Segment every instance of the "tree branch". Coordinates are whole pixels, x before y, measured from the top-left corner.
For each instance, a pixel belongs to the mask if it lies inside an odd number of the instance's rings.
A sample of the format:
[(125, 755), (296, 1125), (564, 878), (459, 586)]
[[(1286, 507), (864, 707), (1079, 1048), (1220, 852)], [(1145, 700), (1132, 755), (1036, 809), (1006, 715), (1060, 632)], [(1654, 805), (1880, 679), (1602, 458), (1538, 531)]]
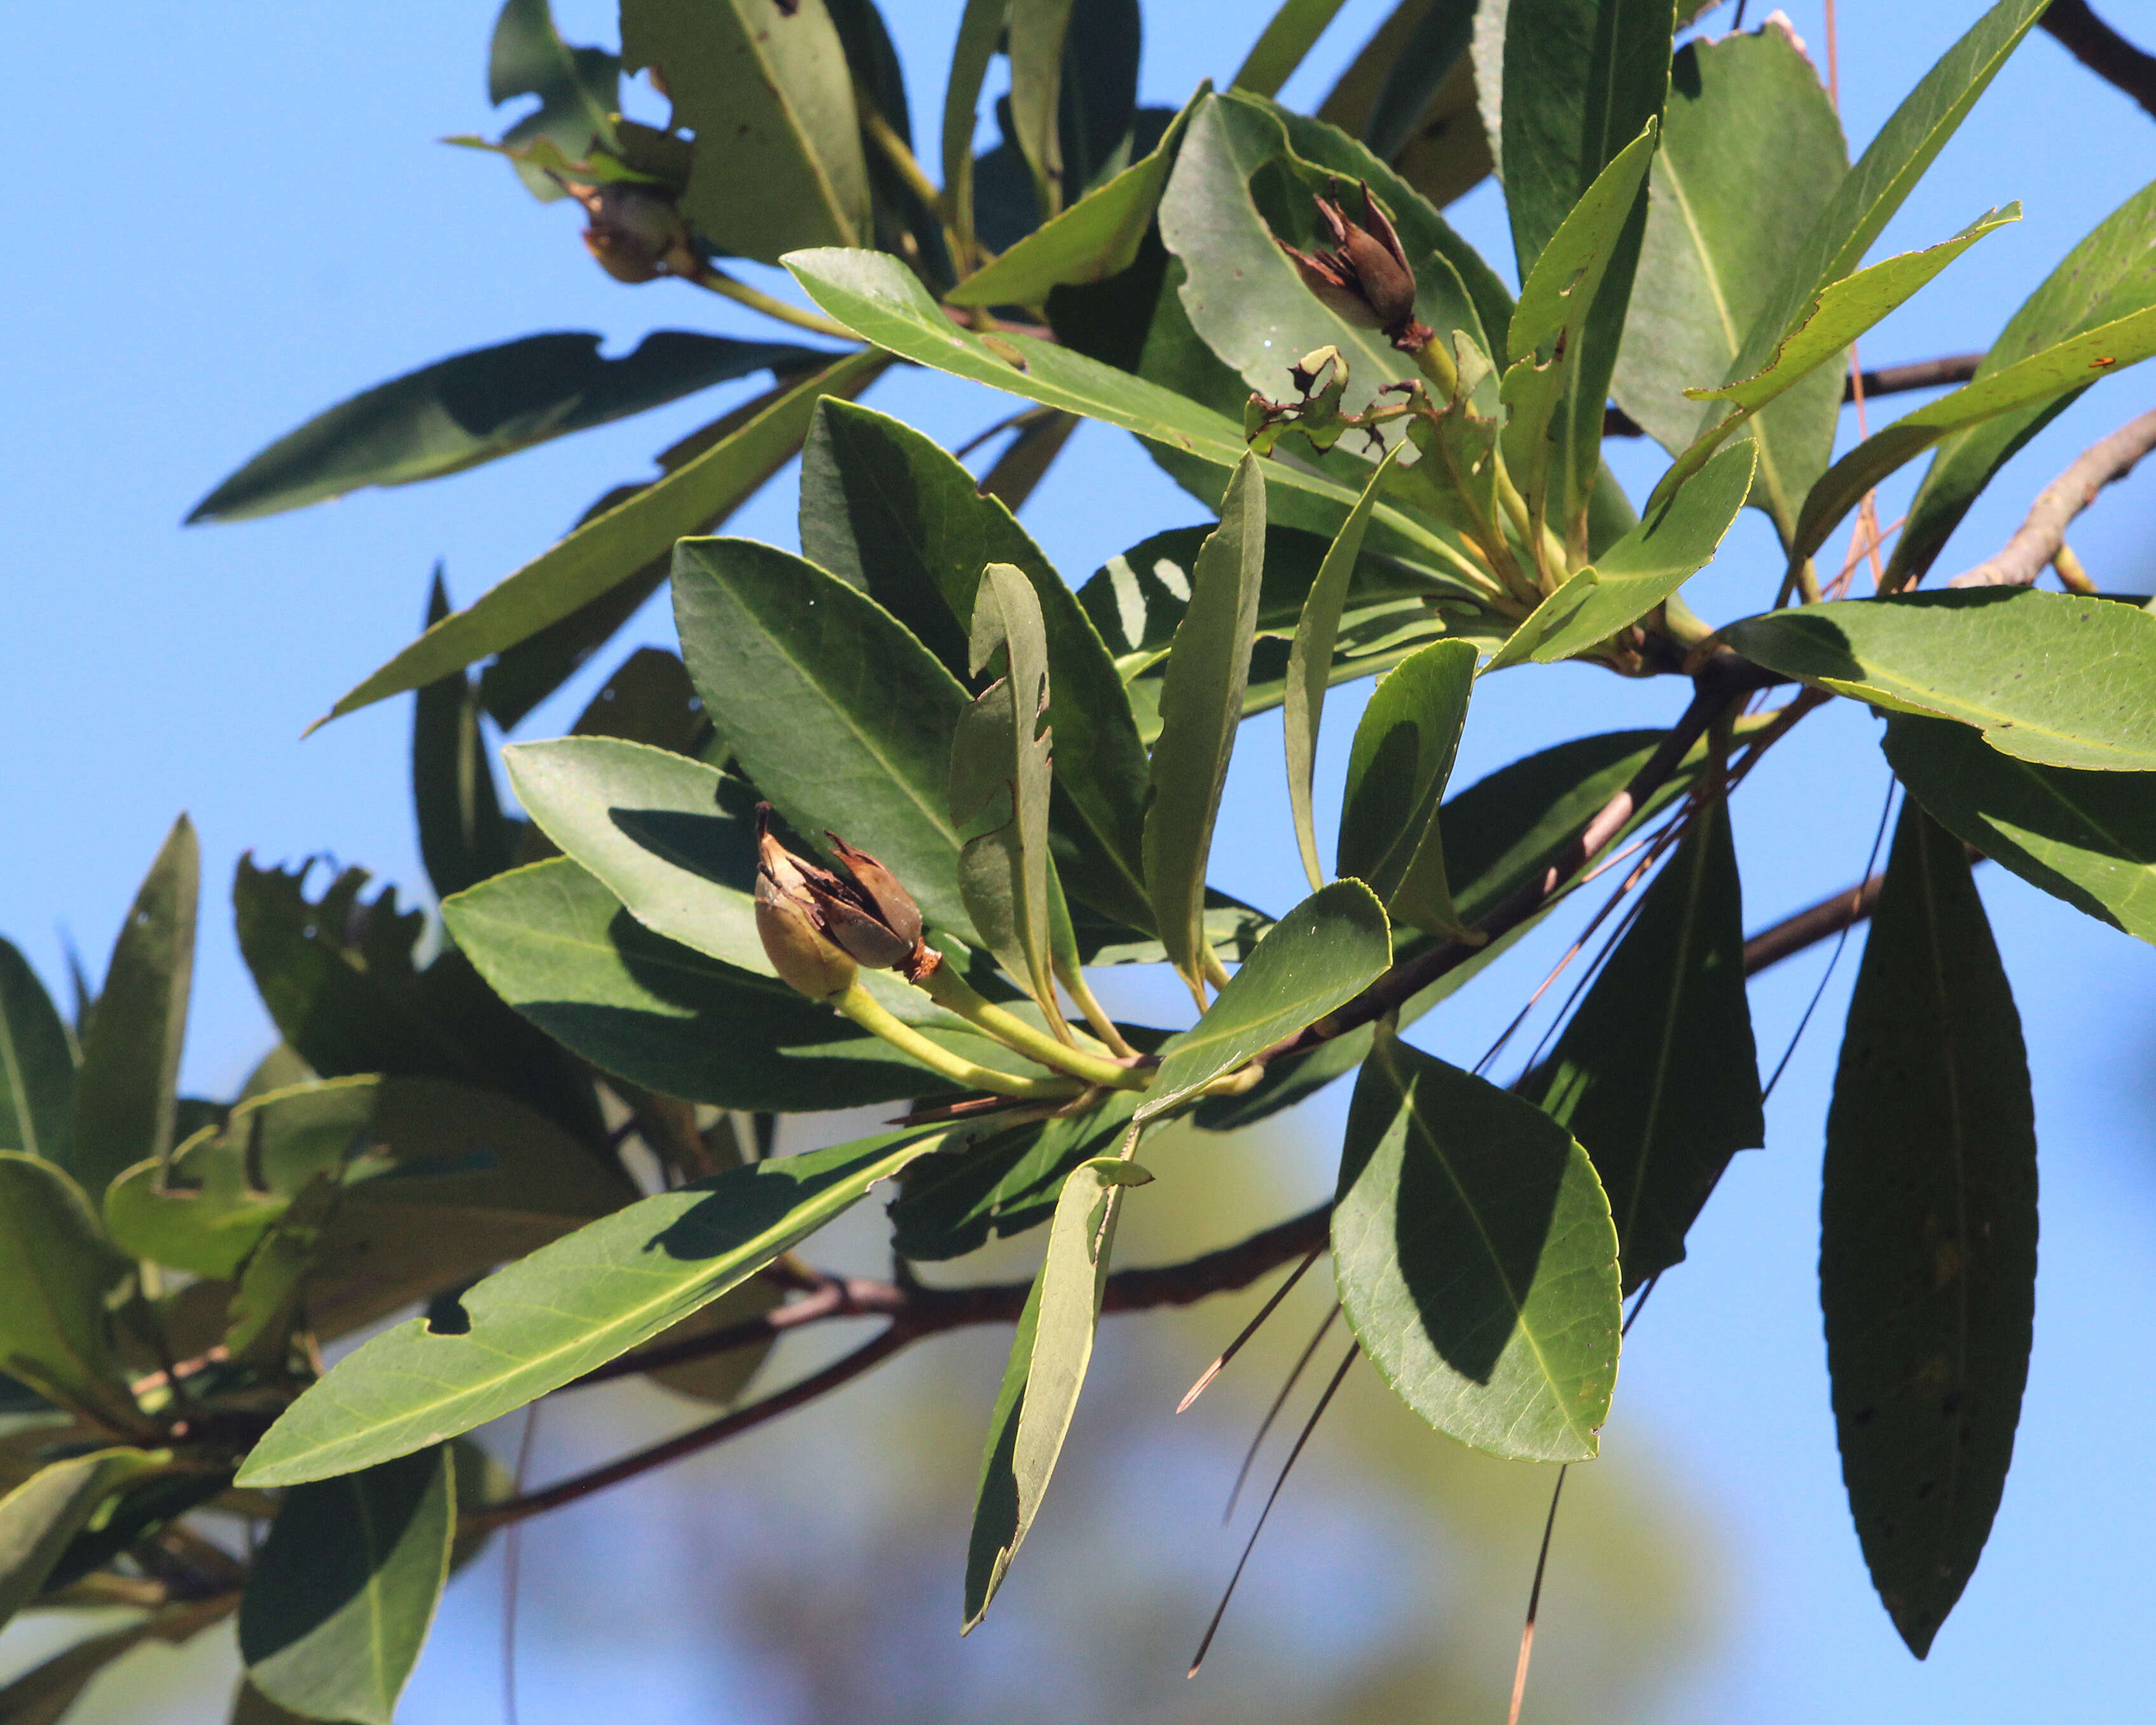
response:
[(1845, 889), (1747, 938), (1743, 951), (1745, 976), (1750, 977), (1871, 916), (1885, 876), (1876, 873), (1852, 889)]
[(2076, 517), (2090, 506), (2104, 486), (2126, 476), (2156, 444), (2156, 410), (2150, 410), (2089, 448), (2038, 495), (2022, 525), (1997, 555), (1950, 579), (1948, 587), (2029, 586), (2063, 552), (2066, 531)]
[[(1861, 373), (1863, 393), (1867, 398), (1961, 383), (1970, 381), (1983, 355), (1967, 353), (1866, 371)], [(1605, 407), (1604, 436), (1633, 437), (1645, 435), (1644, 429), (1621, 408), (1613, 404)], [(1853, 379), (1844, 382), (1844, 404), (1854, 401), (1856, 384)]]
[(2039, 24), (2085, 66), (2134, 100), (2146, 111), (2156, 116), (2156, 58), (2140, 49), (2097, 17), (2083, 0), (2052, 0)]

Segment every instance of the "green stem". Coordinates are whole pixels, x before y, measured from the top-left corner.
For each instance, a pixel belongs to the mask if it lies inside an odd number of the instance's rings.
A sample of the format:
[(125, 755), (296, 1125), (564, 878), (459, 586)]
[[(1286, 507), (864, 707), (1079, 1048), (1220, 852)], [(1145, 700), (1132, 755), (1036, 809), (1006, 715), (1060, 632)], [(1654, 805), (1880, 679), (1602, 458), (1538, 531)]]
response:
[(1414, 351), (1412, 356), (1418, 367), (1439, 392), (1444, 403), (1450, 403), (1458, 388), (1458, 372), (1453, 356), (1445, 349), (1441, 337), (1435, 334)]
[(830, 1003), (836, 1010), (923, 1065), (970, 1089), (1023, 1098), (1063, 1098), (1079, 1093), (1078, 1087), (1061, 1080), (1029, 1080), (968, 1060), (943, 1049), (898, 1019), (876, 1001), (858, 980)]
[(694, 276), (686, 278), (697, 285), (780, 321), (816, 333), (850, 341), (859, 339), (854, 331), (819, 313), (797, 307), (735, 279), (707, 264)]
[(935, 1002), (1040, 1064), (1096, 1085), (1123, 1089), (1144, 1089), (1150, 1076), (1111, 1059), (1094, 1055), (1065, 1044), (981, 997), (947, 962), (916, 985)]
[(1216, 990), (1224, 988), (1231, 979), (1213, 945), (1208, 941), (1200, 944), (1200, 960), (1203, 974)]
[(1126, 1059), (1137, 1059), (1139, 1052), (1124, 1038), (1114, 1021), (1091, 992), (1080, 968), (1058, 966), (1055, 973), (1096, 1035), (1113, 1054)]

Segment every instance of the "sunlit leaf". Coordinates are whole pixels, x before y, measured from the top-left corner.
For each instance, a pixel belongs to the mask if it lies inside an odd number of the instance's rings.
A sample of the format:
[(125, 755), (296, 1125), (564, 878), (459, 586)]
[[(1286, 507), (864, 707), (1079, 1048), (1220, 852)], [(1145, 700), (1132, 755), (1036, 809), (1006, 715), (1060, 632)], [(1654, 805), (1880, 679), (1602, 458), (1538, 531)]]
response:
[(1465, 641), (1440, 641), (1420, 649), (1387, 675), (1373, 691), (1358, 726), (1347, 771), (1336, 872), (1368, 884), (1394, 920), (1409, 922), (1429, 932), (1463, 937), (1466, 932), (1450, 899), (1438, 811), (1464, 726), (1475, 676), (1476, 651)]

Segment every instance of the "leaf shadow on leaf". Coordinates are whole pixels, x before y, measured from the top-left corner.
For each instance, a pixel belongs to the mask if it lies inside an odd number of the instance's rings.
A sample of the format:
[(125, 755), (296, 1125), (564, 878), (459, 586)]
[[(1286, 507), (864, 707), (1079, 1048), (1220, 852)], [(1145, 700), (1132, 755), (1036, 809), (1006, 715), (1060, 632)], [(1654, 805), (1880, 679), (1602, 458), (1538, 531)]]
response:
[[(1546, 1146), (1516, 1142), (1507, 1147), (1506, 1203), (1476, 1212), (1444, 1154), (1408, 1155), (1402, 1161), (1396, 1224), (1399, 1262), (1430, 1343), (1452, 1369), (1478, 1384), (1489, 1384), (1512, 1335), (1543, 1256), (1569, 1161), (1564, 1144), (1553, 1139)], [(1487, 1255), (1447, 1255), (1441, 1244), (1470, 1229), (1481, 1231)]]
[(752, 891), (756, 872), (752, 833), (741, 820), (721, 815), (705, 816), (663, 809), (641, 809), (610, 806), (607, 814), (617, 830), (641, 848), (685, 870), (709, 880), (745, 893)]
[(648, 1241), (644, 1250), (662, 1252), (678, 1261), (689, 1262), (720, 1257), (738, 1250), (742, 1240), (776, 1230), (793, 1213), (830, 1188), (845, 1185), (855, 1171), (842, 1164), (819, 1175), (796, 1180), (771, 1179), (732, 1181), (685, 1211)]

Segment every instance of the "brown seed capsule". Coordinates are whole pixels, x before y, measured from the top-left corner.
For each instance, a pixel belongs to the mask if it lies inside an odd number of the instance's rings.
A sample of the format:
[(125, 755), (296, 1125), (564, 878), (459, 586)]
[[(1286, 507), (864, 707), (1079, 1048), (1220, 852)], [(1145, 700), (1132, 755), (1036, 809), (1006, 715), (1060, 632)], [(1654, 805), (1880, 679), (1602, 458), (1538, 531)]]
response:
[(850, 845), (834, 834), (826, 834), (848, 872), (843, 875), (789, 852), (767, 833), (769, 804), (759, 804), (759, 911), (767, 880), (775, 898), (783, 898), (788, 908), (804, 910), (819, 938), (846, 960), (875, 968), (896, 970), (914, 982), (922, 981), (941, 963), (941, 956), (921, 939), (921, 914), (910, 894), (877, 859)]
[(689, 257), (686, 230), (669, 195), (660, 188), (632, 181), (589, 187), (575, 186), (571, 188), (587, 212), (589, 224), (583, 235), (588, 251), (608, 274), (624, 283), (640, 284), (669, 274), (681, 274), (683, 259)]
[(779, 978), (795, 989), (814, 999), (829, 1000), (845, 992), (855, 979), (856, 962), (825, 934), (824, 916), (800, 860), (767, 832), (768, 804), (758, 805), (758, 863), (754, 899), (757, 928), (767, 957)]
[(1335, 249), (1311, 255), (1276, 240), (1309, 290), (1337, 316), (1354, 326), (1381, 330), (1400, 348), (1411, 351), (1429, 340), (1432, 332), (1413, 316), (1417, 280), (1395, 229), (1373, 199), (1366, 183), (1363, 185), (1363, 222), (1359, 224), (1346, 218), (1335, 195), (1314, 198), (1317, 213)]

